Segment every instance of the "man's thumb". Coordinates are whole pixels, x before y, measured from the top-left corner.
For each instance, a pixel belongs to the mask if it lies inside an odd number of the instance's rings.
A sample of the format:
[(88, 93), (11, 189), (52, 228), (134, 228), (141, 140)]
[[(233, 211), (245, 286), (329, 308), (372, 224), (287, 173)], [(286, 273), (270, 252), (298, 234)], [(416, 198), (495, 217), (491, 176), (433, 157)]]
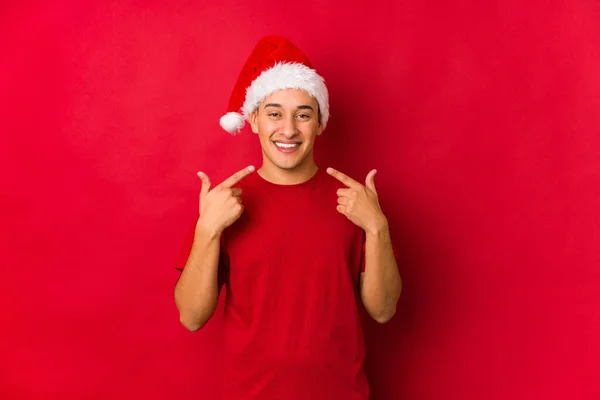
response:
[(373, 169), (375, 170), (371, 170), (367, 176), (366, 181), (366, 187), (372, 191), (376, 194), (377, 194), (376, 188), (375, 187), (374, 178), (377, 172), (377, 170)]
[(201, 195), (206, 195), (209, 191), (211, 184), (210, 180), (206, 174), (202, 172), (198, 172), (197, 174), (200, 179), (202, 183), (201, 188)]

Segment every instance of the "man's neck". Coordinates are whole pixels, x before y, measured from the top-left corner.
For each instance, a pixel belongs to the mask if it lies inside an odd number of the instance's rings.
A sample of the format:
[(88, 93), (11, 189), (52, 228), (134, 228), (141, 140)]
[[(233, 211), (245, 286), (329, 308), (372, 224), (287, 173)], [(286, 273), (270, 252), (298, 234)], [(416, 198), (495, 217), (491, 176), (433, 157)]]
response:
[(307, 181), (313, 177), (318, 170), (318, 167), (314, 161), (297, 168), (288, 170), (279, 168), (274, 165), (267, 163), (263, 163), (261, 167), (257, 171), (262, 178), (272, 183), (282, 185), (290, 185), (299, 184)]

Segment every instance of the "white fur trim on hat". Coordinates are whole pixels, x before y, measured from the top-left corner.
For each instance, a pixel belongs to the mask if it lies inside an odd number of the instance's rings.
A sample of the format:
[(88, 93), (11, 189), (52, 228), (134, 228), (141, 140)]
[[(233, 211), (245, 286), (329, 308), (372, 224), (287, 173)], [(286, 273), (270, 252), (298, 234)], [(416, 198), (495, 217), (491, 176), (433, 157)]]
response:
[[(327, 124), (329, 117), (329, 98), (327, 89), (323, 78), (316, 73), (316, 71), (303, 64), (286, 62), (274, 64), (274, 66), (262, 72), (252, 83), (247, 89), (245, 101), (242, 107), (243, 118), (247, 120), (249, 116), (267, 96), (278, 90), (287, 89), (298, 89), (306, 91), (316, 99), (319, 105), (321, 117), (321, 122), (324, 128)], [(233, 113), (228, 113), (221, 120), (229, 115)], [(227, 131), (231, 131), (224, 127)]]

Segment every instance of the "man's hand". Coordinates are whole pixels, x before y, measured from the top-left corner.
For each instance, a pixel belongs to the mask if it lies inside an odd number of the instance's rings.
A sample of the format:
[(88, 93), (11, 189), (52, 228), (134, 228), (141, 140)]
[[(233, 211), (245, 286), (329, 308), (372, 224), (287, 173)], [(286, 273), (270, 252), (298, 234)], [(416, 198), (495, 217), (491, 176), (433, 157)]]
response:
[(348, 188), (342, 188), (337, 190), (338, 200), (337, 210), (355, 224), (360, 227), (368, 233), (377, 234), (388, 227), (387, 220), (380, 207), (374, 181), (374, 177), (377, 171), (372, 169), (366, 178), (364, 186), (346, 175), (332, 168), (328, 168), (326, 172), (342, 183)]
[(249, 166), (237, 172), (221, 183), (210, 190), (211, 184), (210, 180), (206, 174), (202, 172), (197, 173), (202, 182), (200, 194), (199, 210), (200, 214), (197, 227), (213, 235), (220, 235), (224, 229), (233, 224), (241, 215), (244, 209), (241, 199), (241, 189), (232, 187), (255, 170), (254, 166)]

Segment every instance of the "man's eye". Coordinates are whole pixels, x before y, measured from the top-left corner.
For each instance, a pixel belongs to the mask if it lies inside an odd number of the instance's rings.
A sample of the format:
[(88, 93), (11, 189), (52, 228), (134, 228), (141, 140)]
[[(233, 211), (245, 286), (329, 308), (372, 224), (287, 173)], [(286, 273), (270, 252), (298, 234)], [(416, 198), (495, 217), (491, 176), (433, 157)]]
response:
[(298, 115), (299, 118), (306, 119), (311, 117), (307, 114), (302, 114)]
[(279, 117), (279, 113), (273, 112), (268, 114), (268, 115), (272, 117)]

